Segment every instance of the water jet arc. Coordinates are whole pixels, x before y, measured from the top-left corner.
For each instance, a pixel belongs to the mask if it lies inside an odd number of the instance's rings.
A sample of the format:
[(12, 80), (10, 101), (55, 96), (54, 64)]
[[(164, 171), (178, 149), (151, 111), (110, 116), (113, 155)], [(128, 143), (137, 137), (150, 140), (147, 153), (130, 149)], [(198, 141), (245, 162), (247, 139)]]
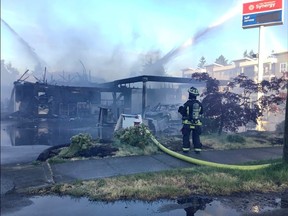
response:
[(26, 50), (37, 64), (42, 68), (43, 64), (45, 64), (45, 62), (38, 56), (34, 50), (18, 33), (5, 21), (1, 18), (1, 21), (9, 30), (22, 45), (23, 45)]

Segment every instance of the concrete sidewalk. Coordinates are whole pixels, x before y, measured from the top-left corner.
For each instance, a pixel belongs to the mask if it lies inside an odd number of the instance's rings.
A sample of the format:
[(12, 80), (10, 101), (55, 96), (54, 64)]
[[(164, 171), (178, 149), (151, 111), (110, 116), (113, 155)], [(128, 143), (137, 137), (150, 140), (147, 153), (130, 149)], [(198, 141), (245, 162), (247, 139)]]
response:
[[(31, 163), (17, 164), (7, 164), (1, 165), (1, 195), (2, 195), (12, 190), (19, 190), (31, 187), (43, 186), (55, 183), (71, 182), (77, 180), (85, 180), (102, 178), (148, 172), (155, 172), (178, 168), (187, 168), (195, 165), (178, 159), (164, 153), (155, 155), (144, 156), (112, 157), (100, 159), (94, 159), (73, 161), (57, 164), (40, 163), (38, 166)], [(216, 150), (203, 151), (199, 156), (192, 152), (187, 155), (195, 158), (219, 163), (232, 164), (238, 164), (251, 161), (282, 158), (283, 147), (274, 147), (272, 148), (257, 148), (249, 149), (229, 150), (215, 151)]]

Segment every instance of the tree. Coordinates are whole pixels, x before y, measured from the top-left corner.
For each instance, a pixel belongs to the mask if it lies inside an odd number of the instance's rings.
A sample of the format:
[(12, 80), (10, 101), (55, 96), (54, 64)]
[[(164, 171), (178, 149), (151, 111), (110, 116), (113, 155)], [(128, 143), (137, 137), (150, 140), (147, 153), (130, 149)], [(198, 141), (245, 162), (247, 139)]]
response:
[(205, 63), (206, 65), (206, 60), (204, 56), (203, 55), (200, 59), (200, 61), (198, 65), (196, 66), (201, 69), (204, 68)]
[(248, 53), (246, 49), (243, 54), (244, 59), (246, 57), (248, 57)]
[[(284, 80), (276, 78), (270, 82), (266, 81), (259, 84), (256, 83), (252, 80), (243, 75), (240, 75), (227, 84), (223, 91), (219, 90), (220, 81), (212, 78), (206, 73), (194, 73), (191, 78), (202, 81), (206, 81), (206, 90), (203, 94), (204, 97), (202, 101), (204, 112), (203, 130), (214, 131), (216, 126), (219, 136), (223, 130), (235, 132), (241, 126), (245, 126), (250, 122), (257, 124), (257, 120), (265, 110), (269, 110), (273, 105), (282, 103), (283, 99), (274, 94), (267, 95), (253, 101), (251, 98), (252, 94), (255, 94), (259, 92), (273, 92), (282, 85)], [(214, 129), (209, 127), (209, 125), (213, 125)], [(210, 123), (205, 126), (205, 122)]]
[[(206, 81), (206, 90), (203, 94), (204, 97), (202, 101), (203, 106), (204, 110), (204, 117), (207, 119), (202, 122), (212, 123), (214, 128), (216, 124), (217, 131), (220, 136), (223, 130), (236, 132), (239, 127), (247, 125), (250, 121), (257, 122), (257, 119), (261, 114), (259, 107), (256, 105), (250, 106), (249, 100), (247, 100), (245, 96), (229, 91), (229, 86), (231, 89), (231, 85), (226, 87), (224, 91), (220, 91), (219, 87), (220, 83), (217, 79), (211, 78), (208, 74), (204, 74), (194, 73), (191, 77), (198, 80)], [(210, 125), (204, 125), (204, 130), (212, 131), (213, 129), (208, 127)]]
[(225, 66), (226, 65), (228, 65), (228, 59), (227, 59), (222, 55), (220, 55), (215, 61), (215, 63)]
[(253, 58), (254, 58), (255, 54), (253, 50), (250, 50), (249, 55), (248, 57)]
[(245, 50), (243, 54), (244, 59), (245, 57), (254, 58), (255, 54), (253, 50), (250, 50), (249, 54), (247, 50)]
[(285, 102), (285, 94), (281, 94), (281, 88), (283, 91), (286, 86), (286, 82), (284, 78), (277, 78), (275, 77), (270, 80), (272, 81), (263, 80), (258, 87), (260, 92), (264, 94), (263, 95), (259, 100), (260, 105), (262, 106), (265, 111), (275, 112), (278, 110), (276, 109), (275, 111), (275, 106), (277, 106)]
[(141, 72), (142, 74), (149, 75), (166, 75), (166, 71), (164, 65), (161, 61), (158, 61), (161, 59), (161, 55), (160, 51), (150, 51), (144, 55), (143, 64), (143, 68)]

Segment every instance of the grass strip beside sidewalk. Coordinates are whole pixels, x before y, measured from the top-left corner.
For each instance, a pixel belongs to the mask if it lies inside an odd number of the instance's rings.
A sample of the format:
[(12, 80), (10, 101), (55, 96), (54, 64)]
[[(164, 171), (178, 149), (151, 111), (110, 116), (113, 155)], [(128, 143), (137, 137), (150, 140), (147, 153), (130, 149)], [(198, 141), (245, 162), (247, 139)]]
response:
[(109, 178), (85, 181), (76, 181), (72, 183), (58, 184), (45, 188), (30, 190), (29, 193), (36, 194), (48, 194), (69, 195), (77, 197), (87, 197), (92, 200), (103, 201), (128, 200), (142, 200), (151, 201), (164, 198), (171, 199), (199, 194), (200, 195), (230, 195), (234, 193), (261, 192), (261, 193), (276, 192), (282, 192), (288, 189), (288, 165), (280, 163), (280, 160), (268, 161), (272, 166), (259, 170), (252, 170), (248, 171), (238, 170), (222, 169), (207, 167), (196, 167), (151, 173), (147, 173)]

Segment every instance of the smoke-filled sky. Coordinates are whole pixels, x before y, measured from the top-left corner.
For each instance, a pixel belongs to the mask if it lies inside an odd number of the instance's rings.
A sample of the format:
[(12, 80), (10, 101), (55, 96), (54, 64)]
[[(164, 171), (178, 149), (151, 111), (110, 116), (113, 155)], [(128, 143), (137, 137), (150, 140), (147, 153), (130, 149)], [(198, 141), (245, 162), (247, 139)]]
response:
[[(168, 75), (181, 75), (181, 69), (189, 67), (196, 67), (201, 57), (205, 57), (208, 63), (212, 63), (222, 54), (229, 60), (241, 59), (245, 50), (258, 52), (258, 28), (248, 29), (242, 29), (242, 0), (207, 0), (203, 1), (183, 0), (48, 0), (1, 0), (1, 58), (10, 63), (22, 73), (27, 69), (33, 69), (38, 60), (46, 66), (49, 72), (60, 71), (82, 71), (84, 64), (86, 69), (91, 71), (92, 75), (101, 77), (108, 81), (129, 76), (139, 70), (139, 56), (152, 51), (159, 51), (163, 56), (172, 50), (182, 46), (184, 42), (200, 31), (218, 21), (222, 21), (217, 27), (207, 33), (197, 40), (197, 44), (193, 44), (183, 49), (165, 65)], [(265, 44), (267, 52), (288, 50), (288, 33), (286, 19), (284, 25), (265, 27)], [(224, 23), (222, 17), (232, 9), (233, 13)], [(287, 10), (287, 0), (284, 4)]]

